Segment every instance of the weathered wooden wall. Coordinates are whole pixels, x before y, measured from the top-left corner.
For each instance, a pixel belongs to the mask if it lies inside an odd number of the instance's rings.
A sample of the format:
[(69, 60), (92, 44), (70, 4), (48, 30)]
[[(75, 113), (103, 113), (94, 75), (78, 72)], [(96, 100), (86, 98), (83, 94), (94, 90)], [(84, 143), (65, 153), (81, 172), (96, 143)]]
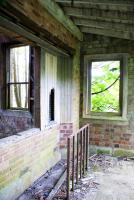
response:
[(65, 57), (61, 56), (60, 58), (59, 56), (58, 69), (58, 81), (60, 93), (60, 99), (59, 97), (60, 103), (60, 123), (68, 123), (72, 122), (72, 62), (70, 57)]

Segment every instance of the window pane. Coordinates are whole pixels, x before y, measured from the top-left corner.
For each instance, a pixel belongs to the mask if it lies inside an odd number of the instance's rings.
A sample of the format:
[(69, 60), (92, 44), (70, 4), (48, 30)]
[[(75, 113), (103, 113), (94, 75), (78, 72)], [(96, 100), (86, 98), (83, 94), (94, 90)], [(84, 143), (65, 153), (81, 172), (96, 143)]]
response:
[(23, 47), (19, 47), (11, 48), (10, 51), (10, 82), (28, 82), (29, 80), (29, 46), (21, 46)]
[(27, 110), (28, 106), (28, 84), (12, 84), (8, 87), (10, 87), (10, 107), (13, 108), (26, 108)]
[(99, 62), (92, 62), (91, 79), (91, 111), (98, 112), (119, 112), (119, 97), (120, 77), (120, 61), (101, 61)]

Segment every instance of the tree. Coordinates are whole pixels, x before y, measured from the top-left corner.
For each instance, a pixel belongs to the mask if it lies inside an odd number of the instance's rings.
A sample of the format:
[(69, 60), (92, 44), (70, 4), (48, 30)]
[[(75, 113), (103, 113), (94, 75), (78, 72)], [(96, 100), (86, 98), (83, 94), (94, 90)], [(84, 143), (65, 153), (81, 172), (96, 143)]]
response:
[(119, 61), (109, 61), (109, 64), (106, 60), (106, 62), (100, 62), (100, 66), (98, 66), (98, 74), (97, 72), (96, 74), (97, 68), (95, 67), (94, 66), (94, 62), (92, 65), (92, 75), (91, 94), (91, 110), (95, 112), (118, 112), (119, 110), (119, 93), (120, 75), (120, 70)]

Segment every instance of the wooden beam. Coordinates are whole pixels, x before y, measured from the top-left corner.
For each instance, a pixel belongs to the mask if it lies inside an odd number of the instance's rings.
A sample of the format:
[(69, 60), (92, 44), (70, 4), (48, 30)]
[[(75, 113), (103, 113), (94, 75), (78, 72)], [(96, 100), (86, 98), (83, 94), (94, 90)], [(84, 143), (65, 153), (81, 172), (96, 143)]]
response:
[(117, 21), (117, 23), (110, 21), (112, 22), (108, 22), (103, 20), (93, 20), (85, 19), (73, 18), (74, 23), (78, 26), (90, 27), (99, 28), (110, 29), (118, 31), (130, 32), (134, 32), (134, 26), (129, 24), (118, 23)]
[[(112, 5), (112, 4), (116, 5), (121, 4), (126, 4), (124, 5), (129, 4), (134, 4), (134, 1), (132, 0), (117, 0), (119, 1), (115, 0), (100, 0), (102, 1), (98, 0), (75, 0), (75, 2), (87, 2), (97, 4), (108, 4)], [(73, 0), (54, 0), (59, 3), (62, 2), (70, 2)]]
[(78, 28), (72, 21), (72, 20), (69, 19), (68, 16), (65, 15), (63, 11), (58, 5), (57, 3), (51, 0), (39, 0), (40, 4), (46, 9), (48, 10), (48, 12), (62, 24), (63, 24), (64, 27), (72, 33), (75, 37), (81, 41), (83, 40), (83, 35)]
[(107, 19), (113, 20), (113, 19), (118, 21), (119, 23), (121, 19), (122, 20), (132, 23), (134, 23), (134, 12), (122, 12), (118, 11), (102, 10), (98, 9), (78, 8), (68, 7), (64, 7), (64, 10), (67, 15), (70, 16), (82, 18), (102, 19), (104, 19), (109, 18)]
[(5, 36), (9, 39), (8, 43), (12, 43), (19, 42), (29, 45), (27, 44), (32, 45), (33, 44), (32, 41), (30, 41), (25, 38), (10, 30), (3, 27), (0, 27), (0, 36), (1, 34), (3, 38), (3, 34)]
[(121, 31), (117, 31), (109, 29), (103, 29), (99, 28), (87, 27), (80, 26), (80, 30), (84, 33), (89, 33), (94, 34), (107, 36), (112, 37), (120, 38), (125, 39), (134, 40), (134, 33), (127, 32)]
[(23, 0), (20, 5), (20, 0), (13, 0), (11, 1), (9, 0), (5, 6), (1, 7), (0, 8), (0, 15), (3, 16), (9, 16), (11, 21), (23, 25), (23, 26), (28, 28), (28, 30), (32, 31), (38, 35), (39, 36), (40, 35), (55, 46), (58, 46), (59, 48), (68, 49), (67, 51), (73, 49), (75, 49), (77, 40), (67, 29), (50, 14), (38, 1), (39, 0)]
[(132, 3), (121, 3), (117, 1), (116, 3), (110, 2), (112, 3), (106, 2), (108, 3), (105, 3), (101, 1), (95, 2), (83, 0), (84, 1), (77, 0), (79, 1), (73, 1), (73, 5), (71, 0), (56, 0), (56, 2), (60, 4), (62, 7), (66, 6), (64, 7), (69, 7), (71, 6), (77, 8), (94, 8), (104, 10), (116, 10), (123, 11), (128, 12), (126, 11), (133, 12), (134, 10), (134, 2)]
[(21, 36), (22, 36), (27, 39), (33, 42), (38, 46), (40, 46), (47, 50), (48, 51), (53, 53), (55, 52), (66, 55), (67, 56), (68, 56), (67, 52), (65, 52), (62, 50), (58, 48), (57, 48), (50, 44), (46, 41), (42, 39), (34, 34), (28, 31), (23, 27), (21, 27), (21, 26), (14, 23), (8, 20), (1, 16), (0, 17), (0, 26), (1, 26), (20, 35)]

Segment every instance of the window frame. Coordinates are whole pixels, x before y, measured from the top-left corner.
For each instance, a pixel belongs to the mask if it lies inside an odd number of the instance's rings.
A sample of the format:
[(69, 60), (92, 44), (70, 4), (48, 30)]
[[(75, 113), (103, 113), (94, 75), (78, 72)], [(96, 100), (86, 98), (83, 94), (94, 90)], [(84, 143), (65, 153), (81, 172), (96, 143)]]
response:
[(52, 88), (49, 94), (49, 121), (50, 123), (55, 122), (55, 90), (56, 89)]
[[(121, 54), (103, 54), (89, 55), (85, 55), (84, 58), (84, 73), (83, 80), (84, 78), (83, 85), (83, 118), (107, 118), (107, 119), (119, 117), (125, 119), (126, 119), (127, 111), (127, 82), (128, 78), (127, 71), (127, 54), (123, 53), (119, 53)], [(120, 61), (120, 79), (119, 98), (119, 102), (120, 110), (118, 113), (110, 112), (95, 112), (91, 111), (91, 68), (92, 62), (107, 61)], [(90, 88), (89, 86), (90, 84)]]
[[(30, 67), (31, 49), (32, 47), (28, 44), (18, 44), (14, 43), (16, 44), (10, 44), (7, 46), (6, 55), (6, 62), (7, 60), (6, 65), (6, 89), (7, 87), (6, 92), (7, 90), (6, 95), (6, 108), (10, 110), (23, 111), (31, 112), (30, 111)], [(24, 46), (29, 46), (29, 71), (28, 82), (10, 82), (10, 49), (20, 47), (26, 47)], [(14, 84), (18, 85), (26, 85), (24, 84), (28, 85), (28, 106), (27, 108), (13, 107), (10, 106), (10, 86)]]

